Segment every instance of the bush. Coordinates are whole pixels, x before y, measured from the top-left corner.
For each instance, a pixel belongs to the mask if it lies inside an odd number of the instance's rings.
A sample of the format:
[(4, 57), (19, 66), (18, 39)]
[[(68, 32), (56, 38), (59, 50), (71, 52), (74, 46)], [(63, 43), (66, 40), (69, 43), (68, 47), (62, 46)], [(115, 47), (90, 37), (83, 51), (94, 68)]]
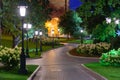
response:
[[(53, 39), (45, 39), (42, 41), (42, 45), (44, 45), (51, 46), (53, 43)], [(54, 45), (59, 45), (60, 44), (58, 40), (54, 38)]]
[(77, 52), (81, 54), (85, 54), (91, 56), (102, 56), (100, 55), (104, 52), (107, 52), (109, 50), (110, 46), (110, 44), (101, 42), (102, 43), (90, 44), (82, 44), (77, 47)]
[(1, 46), (0, 47), (0, 62), (1, 62), (6, 66), (4, 67), (11, 68), (16, 67), (19, 63), (20, 58), (19, 60), (20, 57), (21, 49), (22, 48), (16, 47), (13, 49)]
[(116, 66), (120, 66), (120, 48), (117, 50), (114, 49), (109, 51), (109, 52), (105, 53), (104, 52), (100, 58), (100, 63), (104, 65), (109, 65)]

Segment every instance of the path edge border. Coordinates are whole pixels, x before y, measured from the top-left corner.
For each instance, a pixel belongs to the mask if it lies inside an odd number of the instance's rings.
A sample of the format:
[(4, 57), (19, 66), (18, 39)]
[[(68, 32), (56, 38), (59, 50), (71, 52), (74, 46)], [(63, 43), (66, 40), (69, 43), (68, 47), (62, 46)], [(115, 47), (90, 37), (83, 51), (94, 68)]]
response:
[[(91, 72), (99, 76), (105, 80), (109, 80), (100, 74), (87, 67), (83, 64), (81, 64), (82, 67)], [(71, 57), (78, 58), (83, 58), (94, 59), (98, 59), (100, 58), (92, 57), (80, 57), (71, 55), (68, 51), (67, 54), (67, 55)]]
[(67, 54), (68, 55), (75, 58), (82, 58), (93, 59), (98, 59), (100, 58), (94, 57), (82, 57), (71, 55), (68, 51)]
[(39, 70), (41, 68), (40, 64), (37, 68), (30, 76), (27, 80), (33, 80), (33, 78), (34, 78), (36, 74)]
[(95, 74), (99, 76), (105, 80), (109, 80), (100, 74), (87, 67), (83, 64), (81, 64), (81, 66)]

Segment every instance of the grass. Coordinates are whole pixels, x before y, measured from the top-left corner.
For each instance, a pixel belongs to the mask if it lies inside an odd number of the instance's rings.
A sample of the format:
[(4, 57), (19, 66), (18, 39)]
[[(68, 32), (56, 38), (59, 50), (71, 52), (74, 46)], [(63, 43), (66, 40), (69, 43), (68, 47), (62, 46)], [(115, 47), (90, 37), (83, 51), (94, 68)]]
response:
[(5, 68), (1, 67), (0, 68), (0, 80), (27, 80), (27, 79), (34, 71), (38, 66), (36, 65), (27, 65), (28, 74), (24, 75), (18, 73), (18, 68), (16, 68), (12, 70), (6, 70)]
[(11, 48), (12, 46), (12, 36), (4, 35), (2, 35), (1, 45), (2, 44), (4, 46)]
[(120, 67), (106, 66), (104, 66), (99, 63), (88, 63), (90, 64), (85, 64), (85, 66), (100, 74), (107, 78), (109, 80), (120, 80)]
[[(81, 43), (80, 39), (59, 39), (60, 42), (64, 42), (71, 43), (75, 43), (80, 44)], [(83, 43), (86, 44), (93, 43), (93, 40), (83, 40)]]
[[(42, 46), (42, 52), (39, 51), (41, 49), (38, 49), (38, 53), (36, 56), (36, 49), (35, 48), (31, 48), (29, 51), (30, 58), (38, 58), (42, 56), (40, 55), (44, 54), (42, 53), (51, 49), (53, 49), (52, 46)], [(58, 45), (56, 46), (54, 47), (56, 48), (61, 46), (63, 45)]]
[[(43, 52), (48, 50), (52, 49), (52, 45), (48, 46), (43, 45), (42, 47), (43, 51), (41, 52), (39, 50), (39, 46), (40, 46), (38, 42), (38, 54), (37, 56), (35, 52), (36, 50), (36, 42), (31, 40), (30, 39), (28, 44), (29, 48), (29, 51), (30, 55), (29, 53), (31, 59), (32, 58), (39, 58), (40, 57), (42, 53)], [(2, 35), (2, 42), (1, 42), (3, 46), (5, 46), (11, 48), (12, 46), (12, 36), (8, 35)], [(28, 41), (24, 40), (24, 49), (27, 49), (26, 48), (26, 42)], [(55, 48), (58, 47), (62, 46), (60, 45), (55, 45)], [(21, 46), (21, 42), (20, 44), (17, 46)], [(25, 51), (27, 50), (23, 50)]]

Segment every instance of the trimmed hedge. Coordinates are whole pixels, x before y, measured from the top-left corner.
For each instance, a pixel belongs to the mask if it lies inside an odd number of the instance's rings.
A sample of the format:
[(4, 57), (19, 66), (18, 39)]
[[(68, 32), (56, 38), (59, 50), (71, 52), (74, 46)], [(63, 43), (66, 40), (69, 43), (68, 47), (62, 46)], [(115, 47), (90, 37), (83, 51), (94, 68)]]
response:
[(110, 52), (102, 53), (102, 56), (100, 58), (100, 63), (103, 65), (109, 65), (116, 66), (120, 66), (120, 48), (117, 50), (114, 49), (109, 51)]
[(79, 54), (85, 54), (91, 56), (101, 56), (102, 54), (103, 53), (108, 51), (110, 47), (110, 44), (101, 42), (102, 43), (90, 44), (81, 44), (76, 48), (78, 49), (76, 49)]

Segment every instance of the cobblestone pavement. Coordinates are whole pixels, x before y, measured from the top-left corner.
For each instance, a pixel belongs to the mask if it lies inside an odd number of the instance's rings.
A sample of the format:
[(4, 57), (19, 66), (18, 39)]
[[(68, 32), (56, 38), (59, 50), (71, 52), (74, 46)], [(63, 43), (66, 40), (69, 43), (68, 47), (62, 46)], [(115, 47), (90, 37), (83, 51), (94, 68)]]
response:
[(93, 59), (89, 58), (77, 58), (69, 56), (66, 53), (71, 49), (72, 49), (78, 45), (76, 44), (65, 44), (65, 46), (63, 47), (57, 48), (43, 53), (42, 58), (40, 59), (27, 60), (27, 64), (28, 64), (32, 63), (41, 65), (41, 68), (37, 73), (33, 80), (104, 80), (104, 79), (97, 75), (97, 76), (93, 73), (92, 73), (84, 68), (83, 67), (81, 64), (92, 62), (97, 62), (98, 60), (99, 59), (91, 58)]

